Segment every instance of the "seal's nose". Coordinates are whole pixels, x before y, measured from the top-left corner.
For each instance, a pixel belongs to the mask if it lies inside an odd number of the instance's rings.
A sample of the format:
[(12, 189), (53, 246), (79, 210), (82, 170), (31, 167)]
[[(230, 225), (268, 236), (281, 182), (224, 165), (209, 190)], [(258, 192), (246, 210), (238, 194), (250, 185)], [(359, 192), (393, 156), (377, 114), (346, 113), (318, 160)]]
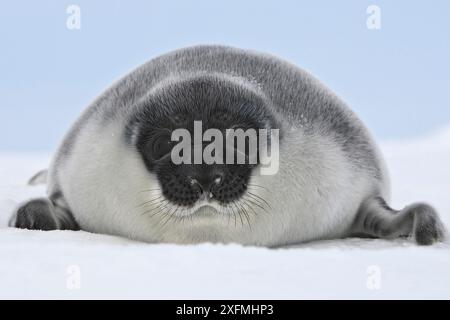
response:
[(223, 174), (221, 173), (217, 173), (217, 172), (212, 175), (200, 175), (195, 177), (189, 176), (188, 178), (192, 186), (198, 190), (196, 191), (200, 194), (207, 193), (211, 193), (215, 187), (216, 187), (222, 183), (223, 179)]

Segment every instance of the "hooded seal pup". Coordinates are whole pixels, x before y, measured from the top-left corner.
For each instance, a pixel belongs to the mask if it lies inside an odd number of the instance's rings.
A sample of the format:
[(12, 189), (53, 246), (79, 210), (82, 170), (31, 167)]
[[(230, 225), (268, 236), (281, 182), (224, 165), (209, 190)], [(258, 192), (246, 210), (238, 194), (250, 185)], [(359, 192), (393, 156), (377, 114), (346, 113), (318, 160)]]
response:
[[(111, 87), (92, 103), (73, 126), (63, 141), (47, 173), (48, 198), (35, 199), (20, 205), (9, 224), (19, 228), (47, 230), (61, 229), (78, 230), (116, 235), (153, 243), (187, 243), (213, 242), (274, 247), (296, 244), (307, 241), (355, 236), (386, 238), (410, 236), (420, 245), (429, 245), (444, 238), (444, 227), (434, 209), (426, 203), (413, 204), (401, 210), (391, 209), (388, 204), (390, 195), (389, 177), (378, 148), (362, 122), (339, 98), (309, 74), (297, 67), (270, 55), (221, 46), (196, 46), (175, 51), (156, 58), (133, 71)], [(194, 121), (202, 121), (203, 127), (222, 130), (235, 127), (279, 129), (279, 169), (275, 175), (262, 175), (257, 173), (258, 164), (174, 164), (168, 155), (173, 147), (170, 132), (182, 127), (191, 132)], [(43, 175), (37, 175), (32, 181), (38, 181)]]

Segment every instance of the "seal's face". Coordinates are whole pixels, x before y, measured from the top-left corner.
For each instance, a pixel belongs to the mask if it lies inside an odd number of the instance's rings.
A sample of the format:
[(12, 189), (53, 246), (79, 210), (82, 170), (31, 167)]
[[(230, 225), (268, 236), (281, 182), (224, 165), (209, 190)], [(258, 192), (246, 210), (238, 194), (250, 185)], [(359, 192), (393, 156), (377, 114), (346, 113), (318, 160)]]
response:
[[(201, 78), (171, 85), (152, 95), (140, 106), (140, 112), (132, 118), (127, 129), (129, 139), (136, 147), (149, 173), (157, 177), (162, 198), (176, 207), (198, 208), (205, 204), (215, 207), (225, 206), (237, 201), (246, 194), (251, 173), (258, 165), (259, 158), (254, 162), (236, 163), (238, 150), (231, 164), (226, 157), (227, 144), (223, 140), (220, 154), (214, 154), (217, 161), (207, 164), (202, 158), (200, 163), (194, 160), (194, 150), (201, 150), (201, 155), (211, 142), (215, 142), (213, 138), (208, 141), (201, 141), (199, 146), (196, 137), (196, 124), (201, 124), (203, 132), (213, 129), (220, 132), (225, 138), (229, 129), (246, 131), (250, 129), (266, 129), (273, 125), (273, 120), (261, 98), (240, 88), (214, 80)], [(173, 131), (183, 129), (191, 135), (192, 153), (189, 163), (175, 163), (172, 152), (177, 143), (172, 138)], [(246, 160), (250, 159), (250, 149), (247, 143), (244, 150)]]

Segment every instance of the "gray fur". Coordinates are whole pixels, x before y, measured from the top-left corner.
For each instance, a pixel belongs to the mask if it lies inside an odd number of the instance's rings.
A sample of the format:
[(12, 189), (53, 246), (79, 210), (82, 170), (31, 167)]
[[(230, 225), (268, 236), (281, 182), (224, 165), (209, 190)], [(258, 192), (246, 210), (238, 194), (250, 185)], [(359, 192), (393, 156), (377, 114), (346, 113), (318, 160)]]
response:
[[(62, 162), (65, 155), (69, 154), (78, 134), (93, 116), (101, 121), (110, 121), (116, 117), (133, 114), (133, 109), (139, 107), (149, 92), (161, 82), (186, 75), (199, 74), (226, 74), (242, 78), (254, 83), (259, 91), (272, 102), (273, 111), (281, 118), (286, 127), (292, 124), (301, 124), (306, 132), (314, 133), (318, 128), (333, 136), (357, 167), (372, 171), (375, 177), (382, 179), (382, 170), (379, 166), (380, 159), (374, 150), (374, 145), (369, 133), (353, 112), (333, 93), (322, 85), (319, 81), (303, 70), (285, 61), (269, 55), (223, 46), (198, 46), (179, 50), (156, 58), (138, 68), (115, 84), (97, 99), (84, 113), (69, 132), (56, 158), (56, 162)], [(55, 177), (55, 171), (50, 173)]]

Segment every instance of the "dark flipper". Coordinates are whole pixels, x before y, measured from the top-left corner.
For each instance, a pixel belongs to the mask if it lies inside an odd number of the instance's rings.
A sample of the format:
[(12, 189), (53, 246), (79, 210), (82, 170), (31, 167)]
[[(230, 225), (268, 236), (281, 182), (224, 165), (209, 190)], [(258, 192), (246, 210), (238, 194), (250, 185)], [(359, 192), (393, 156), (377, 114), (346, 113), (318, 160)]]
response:
[(20, 206), (10, 220), (9, 226), (23, 229), (42, 230), (46, 231), (53, 230), (79, 230), (79, 227), (69, 210), (62, 207), (46, 198), (41, 198), (39, 199), (35, 199), (25, 203)]
[(391, 209), (382, 198), (376, 197), (370, 199), (364, 203), (354, 222), (352, 229), (352, 233), (356, 235), (362, 235), (380, 238), (390, 239), (405, 236), (412, 236), (419, 245), (430, 245), (435, 242), (444, 240), (446, 233), (445, 228), (434, 208), (425, 203), (419, 203), (408, 206), (402, 210), (398, 211)]

